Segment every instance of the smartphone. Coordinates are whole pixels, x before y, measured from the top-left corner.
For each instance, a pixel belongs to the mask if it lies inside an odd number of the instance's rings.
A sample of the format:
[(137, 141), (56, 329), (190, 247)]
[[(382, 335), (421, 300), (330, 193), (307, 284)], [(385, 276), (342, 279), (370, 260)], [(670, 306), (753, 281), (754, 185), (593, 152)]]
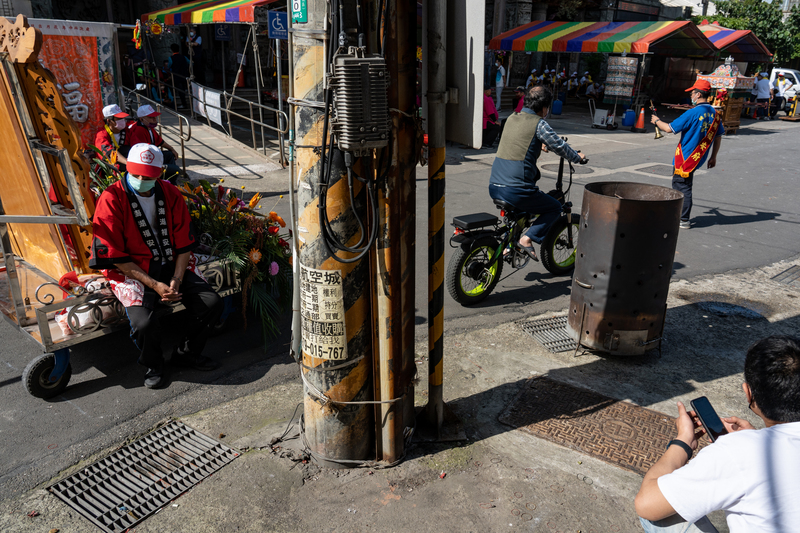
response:
[(720, 418), (717, 414), (707, 398), (705, 396), (692, 400), (690, 403), (692, 409), (698, 417), (707, 434), (712, 442), (716, 441), (720, 436), (728, 433)]

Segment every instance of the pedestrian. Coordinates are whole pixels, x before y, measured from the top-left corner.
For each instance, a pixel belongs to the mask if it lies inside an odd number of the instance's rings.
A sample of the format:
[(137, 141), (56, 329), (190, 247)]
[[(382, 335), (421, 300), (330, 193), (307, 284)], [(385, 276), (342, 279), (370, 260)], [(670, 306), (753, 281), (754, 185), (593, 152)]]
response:
[(482, 146), (484, 148), (492, 147), (500, 132), (501, 127), (498, 122), (498, 114), (491, 96), (491, 88), (487, 86), (484, 91), (483, 112), (483, 123)]
[(197, 34), (196, 27), (192, 26), (186, 39), (186, 43), (191, 51), (190, 57), (192, 65), (191, 72), (198, 84), (205, 85), (205, 72), (204, 55), (202, 45), (202, 37)]
[(770, 102), (774, 92), (768, 80), (768, 76), (766, 72), (759, 72), (757, 84), (757, 96), (756, 100), (757, 104), (761, 104), (763, 106), (758, 108), (758, 120), (769, 120), (769, 114)]
[(695, 412), (687, 412), (682, 403), (678, 401), (677, 438), (671, 441), (663, 455), (647, 472), (635, 500), (635, 507), (643, 528), (648, 533), (687, 532), (717, 532), (706, 516), (711, 511), (724, 510), (730, 532), (786, 533), (797, 530), (800, 523), (800, 394), (800, 338), (787, 336), (772, 336), (759, 341), (750, 348), (745, 356), (743, 389), (744, 399), (751, 411), (761, 419), (765, 427), (757, 430), (747, 421), (734, 416), (721, 419), (727, 433), (722, 435), (702, 450), (689, 462), (698, 446), (698, 438), (705, 433)]
[(577, 96), (577, 91), (579, 86), (579, 82), (577, 76), (577, 70), (571, 76), (568, 82), (568, 92), (567, 90), (569, 96)]
[(140, 143), (156, 146), (159, 150), (164, 150), (162, 157), (166, 170), (165, 177), (175, 184), (180, 173), (180, 168), (176, 163), (179, 156), (177, 150), (164, 140), (157, 130), (158, 124), (158, 118), (161, 114), (148, 104), (143, 104), (137, 110), (137, 120), (129, 124), (127, 128), (127, 136), (125, 143), (129, 146), (133, 146)]
[(189, 74), (189, 61), (184, 55), (180, 53), (180, 45), (174, 42), (170, 47), (172, 54), (168, 60), (168, 66), (174, 80), (175, 86), (175, 90), (178, 94), (180, 98), (182, 108), (188, 108), (186, 96), (188, 92), (187, 81)]
[(503, 89), (506, 83), (506, 71), (503, 65), (503, 60), (500, 56), (496, 60), (496, 73), (495, 80), (496, 102), (496, 110), (498, 114), (502, 107), (501, 102), (501, 97)]
[(158, 178), (162, 175), (163, 154), (157, 147), (143, 143), (132, 146), (127, 159), (127, 174), (104, 191), (98, 199), (92, 225), (93, 239), (90, 268), (101, 270), (108, 280), (112, 291), (125, 308), (131, 327), (131, 337), (139, 351), (138, 363), (146, 368), (144, 384), (147, 388), (158, 388), (164, 384), (165, 362), (163, 355), (160, 321), (156, 309), (163, 304), (183, 303), (192, 317), (192, 324), (187, 327), (184, 338), (174, 349), (170, 363), (205, 371), (217, 368), (218, 363), (201, 354), (213, 325), (219, 320), (223, 307), (221, 298), (198, 273), (192, 259), (192, 251), (198, 244), (192, 232), (187, 206), (179, 190), (171, 184)]
[(777, 111), (783, 109), (786, 102), (786, 91), (790, 89), (794, 84), (786, 78), (784, 72), (779, 72), (774, 83), (774, 88), (776, 104), (776, 108), (775, 115)]
[(538, 82), (538, 78), (537, 69), (533, 68), (530, 75), (527, 79), (526, 82), (526, 88), (530, 88), (532, 86), (537, 84)]
[(673, 159), (673, 169), (672, 188), (684, 194), (684, 198), (680, 221), (680, 228), (688, 230), (691, 226), (690, 219), (692, 200), (693, 177), (696, 169), (702, 166), (708, 156), (709, 148), (712, 154), (708, 160), (708, 169), (714, 168), (724, 132), (721, 116), (707, 101), (712, 88), (707, 80), (698, 80), (685, 92), (689, 92), (693, 108), (687, 111), (671, 123), (662, 122), (654, 113), (651, 118), (651, 122), (662, 131), (676, 134), (681, 132), (681, 139)]

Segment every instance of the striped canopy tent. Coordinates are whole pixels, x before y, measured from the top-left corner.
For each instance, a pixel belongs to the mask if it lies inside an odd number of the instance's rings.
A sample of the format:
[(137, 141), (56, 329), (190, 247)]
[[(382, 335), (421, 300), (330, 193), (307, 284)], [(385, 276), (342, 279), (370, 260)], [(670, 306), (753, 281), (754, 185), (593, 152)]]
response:
[(494, 37), (487, 46), (491, 50), (501, 50), (543, 52), (627, 53), (638, 54), (650, 53), (675, 57), (712, 57), (717, 53), (717, 49), (694, 24), (688, 21), (638, 22), (580, 22), (534, 21)]
[(732, 56), (735, 61), (760, 62), (771, 62), (773, 55), (751, 30), (734, 30), (723, 27), (716, 23), (697, 26), (724, 56)]
[(255, 7), (269, 4), (278, 0), (198, 0), (192, 2), (153, 12), (142, 15), (142, 20), (157, 22), (167, 26), (185, 24), (224, 23), (255, 23), (254, 11)]

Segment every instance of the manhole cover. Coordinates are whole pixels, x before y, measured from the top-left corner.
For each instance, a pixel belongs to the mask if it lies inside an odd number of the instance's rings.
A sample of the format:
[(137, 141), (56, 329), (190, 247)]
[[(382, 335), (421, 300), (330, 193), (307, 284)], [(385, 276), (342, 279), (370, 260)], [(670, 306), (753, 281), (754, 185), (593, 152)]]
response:
[(732, 316), (737, 316), (750, 319), (763, 319), (764, 317), (758, 312), (739, 305), (716, 301), (706, 301), (696, 303), (697, 306), (704, 311), (725, 317)]
[(518, 322), (518, 325), (552, 353), (556, 353), (575, 350), (577, 346), (575, 341), (571, 338), (567, 332), (567, 316), (557, 317)]
[(663, 176), (673, 176), (673, 167), (669, 165), (655, 165), (636, 169), (637, 171), (649, 173), (658, 175)]
[(105, 532), (120, 532), (129, 529), (239, 456), (238, 452), (174, 420), (169, 424), (119, 450), (59, 482), (49, 487), (50, 491)]
[(792, 266), (783, 272), (770, 279), (777, 282), (795, 287), (800, 288), (800, 266)]
[[(661, 457), (668, 442), (674, 437), (675, 429), (674, 419), (666, 415), (584, 389), (573, 387), (543, 377), (529, 378), (513, 402), (500, 416), (500, 422), (536, 436), (600, 459), (623, 468), (643, 474)], [(700, 447), (708, 442), (703, 437)]]
[[(574, 171), (573, 174), (578, 175), (592, 174), (594, 171), (592, 168), (586, 165), (577, 165), (573, 164)], [(556, 173), (558, 172), (559, 168), (559, 163), (549, 163), (541, 165), (541, 169)], [(567, 163), (565, 163), (564, 168), (564, 177), (568, 179), (569, 173), (569, 167)]]

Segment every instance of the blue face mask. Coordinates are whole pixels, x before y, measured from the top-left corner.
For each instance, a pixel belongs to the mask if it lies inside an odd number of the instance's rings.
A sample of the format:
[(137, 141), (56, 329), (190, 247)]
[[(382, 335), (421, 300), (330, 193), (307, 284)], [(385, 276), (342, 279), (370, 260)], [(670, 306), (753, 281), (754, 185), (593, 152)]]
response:
[(156, 184), (156, 180), (143, 180), (136, 178), (129, 174), (128, 175), (128, 183), (134, 191), (141, 193), (149, 192), (154, 188)]

